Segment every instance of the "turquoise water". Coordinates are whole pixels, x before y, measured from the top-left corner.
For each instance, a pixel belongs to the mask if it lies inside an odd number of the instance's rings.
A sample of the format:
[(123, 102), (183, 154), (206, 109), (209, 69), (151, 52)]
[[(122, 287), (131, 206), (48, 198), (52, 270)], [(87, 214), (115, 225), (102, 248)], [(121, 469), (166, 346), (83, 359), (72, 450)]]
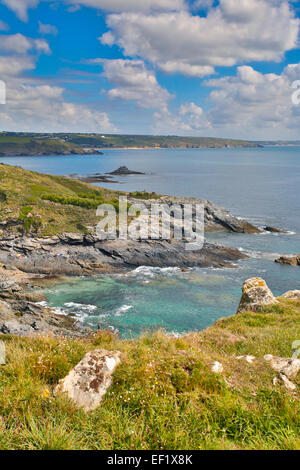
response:
[(300, 253), (300, 147), (269, 147), (264, 149), (156, 150), (106, 150), (104, 156), (20, 157), (0, 158), (3, 162), (46, 173), (61, 174), (79, 173), (83, 174), (108, 172), (124, 164), (131, 169), (143, 171), (146, 175), (118, 177), (119, 184), (101, 184), (107, 187), (129, 191), (144, 190), (166, 194), (202, 197), (225, 207), (235, 215), (242, 217), (259, 226), (271, 225), (291, 231), (288, 235), (280, 234), (246, 235), (240, 234), (208, 234), (207, 239), (240, 248), (252, 255), (250, 259), (239, 263), (238, 269), (215, 270), (209, 269), (195, 269), (186, 274), (177, 269), (142, 268), (119, 275), (105, 275), (90, 279), (72, 279), (47, 291), (49, 303), (60, 311), (74, 315), (82, 322), (96, 326), (99, 322), (102, 326), (116, 328), (122, 336), (135, 336), (146, 330), (162, 327), (170, 331), (181, 333), (190, 330), (200, 330), (215, 322), (218, 318), (230, 315), (235, 312), (239, 301), (242, 281), (252, 276), (263, 276), (277, 296), (288, 289), (300, 289), (300, 268), (277, 265), (273, 260), (280, 254)]

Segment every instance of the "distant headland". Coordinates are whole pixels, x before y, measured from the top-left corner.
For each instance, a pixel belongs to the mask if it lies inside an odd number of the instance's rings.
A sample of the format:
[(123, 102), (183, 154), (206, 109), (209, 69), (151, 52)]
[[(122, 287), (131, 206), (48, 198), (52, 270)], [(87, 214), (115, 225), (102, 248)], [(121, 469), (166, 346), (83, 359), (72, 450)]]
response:
[(157, 136), (145, 135), (89, 134), (81, 133), (30, 133), (8, 132), (0, 132), (0, 156), (32, 156), (55, 155), (70, 155), (74, 154), (81, 155), (89, 154), (97, 152), (101, 154), (100, 150), (111, 149), (195, 149), (208, 148), (219, 149), (234, 148), (249, 148), (262, 147), (260, 143), (240, 140), (204, 137)]

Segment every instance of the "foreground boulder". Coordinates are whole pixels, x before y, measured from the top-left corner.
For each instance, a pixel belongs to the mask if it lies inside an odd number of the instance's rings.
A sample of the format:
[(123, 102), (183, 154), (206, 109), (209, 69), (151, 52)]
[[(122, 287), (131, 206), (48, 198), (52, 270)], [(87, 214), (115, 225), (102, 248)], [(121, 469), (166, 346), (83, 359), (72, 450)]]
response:
[(241, 301), (239, 305), (238, 312), (239, 313), (246, 311), (250, 311), (257, 312), (261, 311), (262, 307), (270, 305), (274, 305), (278, 303), (278, 302), (264, 280), (261, 278), (253, 278), (248, 280), (243, 284)]
[(60, 381), (56, 388), (54, 393), (65, 393), (78, 407), (82, 408), (86, 411), (90, 411), (96, 409), (100, 404), (102, 399), (112, 382), (112, 375), (120, 361), (121, 352), (117, 351), (108, 351), (99, 349), (88, 353), (66, 377)]
[(278, 377), (274, 377), (273, 384), (276, 385), (279, 379), (283, 383), (286, 389), (290, 391), (295, 391), (297, 387), (290, 379), (294, 379), (298, 374), (300, 370), (300, 360), (297, 358), (285, 358), (277, 357), (269, 355), (264, 356), (264, 360), (269, 363), (272, 369), (278, 372)]
[(293, 266), (300, 266), (300, 253), (299, 255), (293, 256), (282, 256), (274, 261), (277, 263)]
[(283, 298), (290, 300), (300, 300), (300, 290), (291, 290), (293, 291), (289, 291), (282, 295), (282, 299)]
[(265, 355), (264, 360), (269, 363), (273, 370), (274, 370), (281, 374), (285, 375), (288, 379), (292, 379), (295, 378), (300, 370), (300, 359), (294, 358), (283, 358), (270, 355)]

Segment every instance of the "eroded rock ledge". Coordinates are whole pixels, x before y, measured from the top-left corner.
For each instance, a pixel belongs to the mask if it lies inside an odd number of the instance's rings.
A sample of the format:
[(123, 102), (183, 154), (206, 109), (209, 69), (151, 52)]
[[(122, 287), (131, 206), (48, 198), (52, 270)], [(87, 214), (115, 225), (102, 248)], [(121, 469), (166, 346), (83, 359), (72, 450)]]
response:
[(33, 238), (29, 237), (19, 238), (12, 237), (0, 241), (0, 262), (8, 266), (17, 268), (22, 271), (29, 273), (52, 275), (85, 275), (94, 274), (113, 269), (132, 268), (143, 266), (167, 267), (171, 266), (186, 267), (232, 267), (232, 263), (248, 257), (237, 249), (225, 247), (221, 245), (206, 243), (200, 251), (187, 251), (183, 241), (161, 241), (149, 240), (143, 241), (121, 240), (102, 241), (92, 235), (65, 234), (61, 236), (45, 238)]

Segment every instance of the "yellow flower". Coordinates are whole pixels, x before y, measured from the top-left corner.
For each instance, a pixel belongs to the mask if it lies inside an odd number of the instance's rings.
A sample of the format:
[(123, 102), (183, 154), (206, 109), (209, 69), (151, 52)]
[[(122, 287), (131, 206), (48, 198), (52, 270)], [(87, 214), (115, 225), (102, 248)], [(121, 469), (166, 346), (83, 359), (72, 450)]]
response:
[(42, 397), (46, 399), (49, 399), (50, 397), (50, 392), (48, 388), (45, 388), (42, 394)]

